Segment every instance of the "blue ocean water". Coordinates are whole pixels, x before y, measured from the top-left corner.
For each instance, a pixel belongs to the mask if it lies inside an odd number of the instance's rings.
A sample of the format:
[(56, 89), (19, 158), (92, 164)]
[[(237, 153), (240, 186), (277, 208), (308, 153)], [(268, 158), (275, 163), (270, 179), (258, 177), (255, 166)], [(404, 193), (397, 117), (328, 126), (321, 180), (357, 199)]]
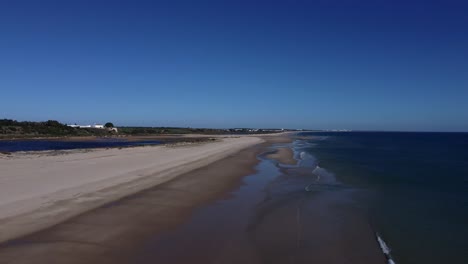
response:
[(298, 135), (305, 137), (306, 141), (313, 145), (306, 150), (316, 158), (319, 165), (334, 174), (339, 181), (346, 185), (370, 191), (374, 195), (363, 198), (361, 202), (369, 207), (369, 221), (390, 247), (392, 256), (397, 264), (424, 263), (468, 263), (468, 133), (440, 133), (366, 132), (306, 132)]
[(155, 145), (162, 144), (162, 141), (152, 140), (130, 141), (115, 139), (96, 139), (98, 140), (82, 141), (71, 141), (49, 140), (10, 140), (0, 141), (0, 151), (8, 152), (23, 151), (31, 151), (54, 150), (68, 150), (72, 149), (95, 148), (120, 147), (136, 146), (147, 145)]

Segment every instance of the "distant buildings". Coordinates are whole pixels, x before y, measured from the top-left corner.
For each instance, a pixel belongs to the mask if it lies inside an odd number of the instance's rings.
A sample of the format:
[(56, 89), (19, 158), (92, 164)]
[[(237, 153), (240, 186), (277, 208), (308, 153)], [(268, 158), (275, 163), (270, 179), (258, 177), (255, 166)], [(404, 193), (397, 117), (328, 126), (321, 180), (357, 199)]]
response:
[(78, 125), (74, 124), (76, 125), (67, 125), (67, 126), (75, 128), (89, 128), (92, 126), (88, 125)]
[(101, 124), (87, 125), (79, 125), (75, 124), (73, 125), (68, 125), (69, 127), (78, 128), (88, 128), (101, 129), (105, 129), (110, 132), (113, 132), (118, 133), (118, 129), (115, 127), (105, 127), (105, 126)]
[(80, 128), (92, 128), (103, 129), (105, 128), (104, 125), (99, 124), (89, 125), (78, 125), (74, 124), (76, 125), (68, 125), (69, 127)]

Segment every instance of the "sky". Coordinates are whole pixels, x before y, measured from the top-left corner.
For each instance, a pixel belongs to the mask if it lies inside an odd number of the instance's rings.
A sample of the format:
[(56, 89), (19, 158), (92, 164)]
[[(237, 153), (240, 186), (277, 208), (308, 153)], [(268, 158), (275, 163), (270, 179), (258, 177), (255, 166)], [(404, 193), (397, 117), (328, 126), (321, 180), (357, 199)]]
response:
[(53, 119), (65, 123), (100, 123), (111, 122), (119, 126), (163, 126), (227, 128), (232, 127), (421, 131), (468, 131), (468, 3), (461, 1), (399, 1), (392, 0), (356, 1), (321, 0), (311, 1), (176, 1), (37, 1), (5, 0), (0, 2), (0, 118), (37, 121)]

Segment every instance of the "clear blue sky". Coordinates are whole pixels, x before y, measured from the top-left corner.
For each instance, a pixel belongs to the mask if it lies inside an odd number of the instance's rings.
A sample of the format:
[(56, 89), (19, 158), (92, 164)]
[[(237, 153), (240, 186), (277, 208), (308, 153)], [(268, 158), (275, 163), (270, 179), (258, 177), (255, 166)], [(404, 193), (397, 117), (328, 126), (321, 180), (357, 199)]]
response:
[(100, 123), (111, 121), (118, 125), (214, 127), (269, 127), (329, 129), (468, 131), (468, 5), (460, 1), (395, 1), (391, 0), (353, 1), (324, 0), (320, 1), (127, 1), (6, 1), (0, 1), (0, 117), (21, 120), (40, 120), (55, 119), (65, 123)]

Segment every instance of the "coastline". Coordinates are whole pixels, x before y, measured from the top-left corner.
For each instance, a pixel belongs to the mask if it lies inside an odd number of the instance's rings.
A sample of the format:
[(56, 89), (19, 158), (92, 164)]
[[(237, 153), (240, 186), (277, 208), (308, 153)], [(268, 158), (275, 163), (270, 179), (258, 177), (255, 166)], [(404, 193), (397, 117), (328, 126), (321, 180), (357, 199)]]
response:
[(88, 135), (78, 136), (74, 135), (68, 136), (32, 136), (10, 135), (6, 135), (0, 136), (0, 141), (19, 141), (23, 140), (28, 141), (44, 141), (48, 140), (53, 141), (92, 141), (104, 139), (111, 139), (131, 141), (148, 140), (165, 140), (169, 139), (180, 140), (184, 140), (192, 138), (206, 138), (211, 137), (215, 138), (230, 137), (275, 137), (287, 134), (298, 133), (291, 131), (284, 132), (261, 133), (253, 134), (228, 134), (230, 133), (222, 134), (198, 134), (194, 133), (176, 134), (171, 133), (165, 134), (145, 134), (141, 135), (121, 134), (97, 135)]
[[(9, 263), (49, 263), (53, 262), (66, 263), (125, 263), (138, 248), (140, 243), (155, 233), (173, 229), (185, 221), (197, 207), (223, 197), (232, 190), (241, 186), (243, 177), (255, 172), (254, 166), (259, 163), (257, 156), (273, 141), (278, 139), (273, 137), (264, 139), (243, 149), (233, 153), (208, 165), (188, 172), (163, 183), (83, 213), (53, 226), (8, 242), (0, 243), (0, 262), (5, 261)], [(219, 176), (221, 170), (223, 178)]]
[[(363, 211), (350, 203), (349, 197), (354, 196), (353, 191), (330, 191), (318, 189), (312, 192), (304, 192), (304, 186), (314, 180), (310, 161), (299, 156), (296, 165), (287, 163), (294, 159), (292, 148), (296, 151), (291, 137), (272, 137), (263, 137), (263, 143), (252, 145), (202, 167), (190, 171), (163, 183), (135, 193), (78, 215), (51, 227), (0, 245), (0, 262), (5, 261), (12, 264), (21, 263), (123, 263), (207, 263), (215, 261), (222, 263), (230, 262), (243, 263), (283, 263), (287, 262), (304, 263), (317, 262), (344, 263), (347, 259), (361, 263), (385, 263), (384, 259)], [(334, 180), (325, 174), (320, 179), (325, 185)], [(272, 151), (284, 149), (281, 154), (271, 157)], [(179, 254), (182, 247), (184, 254)]]
[(291, 148), (287, 147), (282, 147), (275, 149), (274, 152), (266, 155), (267, 158), (275, 160), (283, 164), (290, 165), (297, 165), (297, 160), (294, 159), (294, 154)]
[(80, 214), (129, 195), (171, 180), (180, 175), (200, 168), (234, 154), (243, 149), (264, 142), (259, 137), (238, 137), (236, 138), (224, 138), (218, 141), (202, 144), (172, 147), (161, 146), (147, 147), (138, 147), (118, 149), (96, 149), (92, 151), (74, 152), (67, 155), (54, 156), (37, 154), (15, 156), (0, 160), (2, 171), (0, 178), (0, 232), (0, 243), (41, 230), (64, 221)]

